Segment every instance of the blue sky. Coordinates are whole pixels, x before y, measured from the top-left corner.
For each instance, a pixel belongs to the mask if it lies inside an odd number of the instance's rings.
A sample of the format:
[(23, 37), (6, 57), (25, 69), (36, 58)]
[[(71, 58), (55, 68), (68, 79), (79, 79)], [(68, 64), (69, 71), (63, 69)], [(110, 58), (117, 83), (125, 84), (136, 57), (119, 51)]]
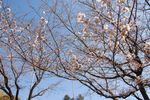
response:
[[(73, 97), (73, 94), (75, 98), (78, 94), (80, 94), (84, 95), (85, 97), (85, 100), (104, 100), (104, 98), (102, 98), (97, 95), (93, 93), (91, 94), (93, 95), (87, 95), (86, 97), (85, 94), (87, 93), (88, 89), (84, 86), (80, 84), (79, 83), (74, 81), (74, 82), (63, 79), (57, 78), (51, 78), (50, 77), (49, 82), (43, 83), (42, 84), (43, 86), (49, 83), (50, 82), (51, 83), (57, 82), (57, 81), (61, 80), (62, 82), (56, 89), (51, 91), (51, 90), (44, 95), (43, 97), (36, 98), (33, 100), (62, 100), (65, 94), (67, 94), (71, 97)], [(18, 15), (18, 16), (28, 12), (32, 11), (31, 8), (29, 8), (28, 2), (30, 2), (35, 8), (39, 6), (37, 5), (40, 5), (40, 0), (5, 0), (5, 1), (11, 8), (14, 13)], [(28, 90), (23, 90), (23, 94), (21, 94), (21, 96), (22, 100), (26, 100), (27, 99), (23, 96), (26, 95), (27, 91)], [(1, 50), (0, 52), (2, 53)]]

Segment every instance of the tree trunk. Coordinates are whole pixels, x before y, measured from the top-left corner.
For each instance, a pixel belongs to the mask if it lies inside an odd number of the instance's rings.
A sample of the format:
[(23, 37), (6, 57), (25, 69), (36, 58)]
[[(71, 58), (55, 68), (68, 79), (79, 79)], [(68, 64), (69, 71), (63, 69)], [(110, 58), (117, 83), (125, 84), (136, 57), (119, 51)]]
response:
[(139, 86), (139, 89), (141, 93), (143, 98), (145, 99), (143, 100), (150, 100), (146, 92), (145, 88), (144, 88), (142, 83), (141, 83), (137, 86)]

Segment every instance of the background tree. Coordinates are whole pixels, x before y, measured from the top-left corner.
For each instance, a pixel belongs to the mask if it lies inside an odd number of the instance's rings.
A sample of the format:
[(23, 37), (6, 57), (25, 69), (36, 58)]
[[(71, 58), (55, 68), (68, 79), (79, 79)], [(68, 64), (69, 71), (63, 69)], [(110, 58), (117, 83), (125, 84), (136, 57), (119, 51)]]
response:
[(77, 98), (77, 100), (84, 100), (84, 98), (80, 93)]
[(70, 100), (70, 97), (67, 95), (65, 95), (63, 100)]
[(84, 97), (80, 94), (75, 98), (71, 98), (67, 95), (65, 95), (63, 100), (84, 100)]
[[(150, 42), (149, 35), (150, 29), (149, 30), (150, 20), (150, 4), (148, 0), (85, 0), (75, 0), (70, 2), (66, 0), (62, 4), (54, 3), (54, 8), (50, 6), (44, 0), (42, 4), (45, 4), (45, 9), (47, 9), (48, 13), (53, 13), (63, 27), (62, 30), (65, 32), (64, 37), (64, 48), (59, 49), (58, 55), (59, 59), (59, 63), (55, 66), (57, 70), (51, 71), (57, 76), (72, 80), (77, 80), (81, 83), (89, 88), (98, 94), (102, 96), (116, 100), (120, 98), (124, 98), (125, 99), (129, 97), (138, 99), (139, 100), (149, 100), (148, 89), (150, 83), (149, 70), (149, 58), (150, 50), (149, 52)], [(57, 10), (56, 8), (60, 7), (61, 6), (61, 10)], [(78, 8), (81, 7), (82, 9)]]

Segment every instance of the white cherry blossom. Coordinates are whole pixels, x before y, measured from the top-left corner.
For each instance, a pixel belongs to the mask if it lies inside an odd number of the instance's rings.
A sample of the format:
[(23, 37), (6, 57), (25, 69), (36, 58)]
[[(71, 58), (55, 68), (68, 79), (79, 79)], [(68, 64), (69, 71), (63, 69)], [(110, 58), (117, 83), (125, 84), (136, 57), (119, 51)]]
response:
[(86, 17), (85, 13), (79, 12), (77, 16), (77, 22), (79, 23), (83, 23), (84, 21), (85, 16)]
[(101, 2), (101, 0), (96, 0), (97, 2)]

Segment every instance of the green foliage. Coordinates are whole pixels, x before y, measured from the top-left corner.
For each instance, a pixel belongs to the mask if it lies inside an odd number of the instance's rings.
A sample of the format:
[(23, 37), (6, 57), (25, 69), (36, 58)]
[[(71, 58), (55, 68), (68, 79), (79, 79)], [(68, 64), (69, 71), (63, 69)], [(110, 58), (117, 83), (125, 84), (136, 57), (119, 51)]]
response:
[(77, 98), (77, 100), (84, 100), (84, 98), (80, 93)]
[(70, 100), (70, 97), (67, 95), (65, 95), (63, 100)]

